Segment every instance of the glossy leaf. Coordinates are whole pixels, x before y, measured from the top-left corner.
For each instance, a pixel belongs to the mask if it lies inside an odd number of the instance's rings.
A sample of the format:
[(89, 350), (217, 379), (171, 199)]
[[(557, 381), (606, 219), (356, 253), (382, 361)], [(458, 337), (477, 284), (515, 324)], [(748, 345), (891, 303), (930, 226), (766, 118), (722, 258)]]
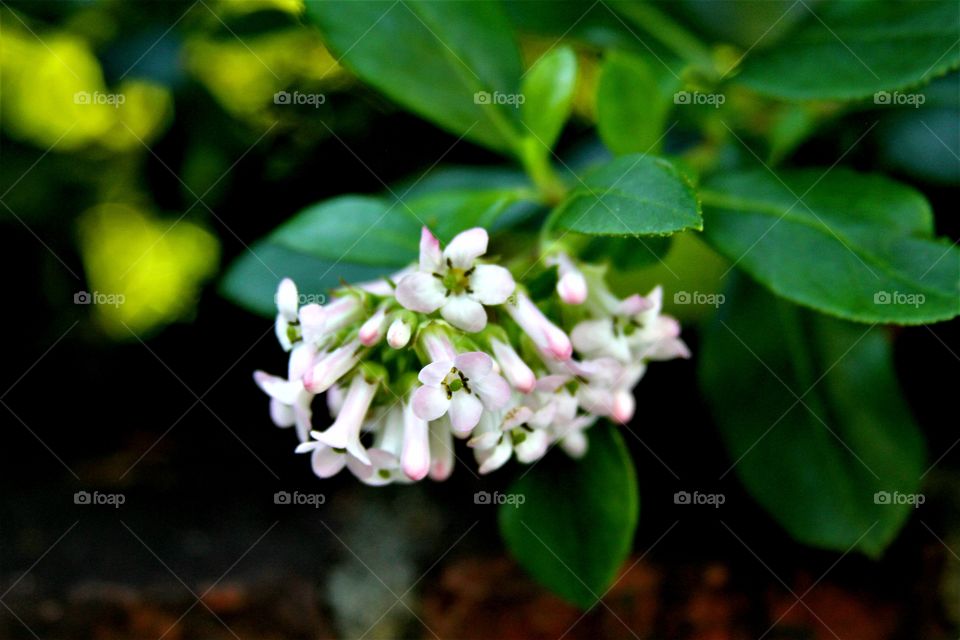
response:
[(704, 335), (700, 358), (700, 380), (731, 457), (732, 468), (751, 494), (798, 542), (843, 552), (854, 548), (877, 557), (895, 536), (914, 509), (903, 496), (915, 496), (925, 467), (925, 445), (902, 397), (893, 370), (889, 340), (882, 328), (853, 324), (804, 310), (772, 295), (741, 277), (727, 292), (727, 300)]
[(702, 229), (700, 207), (694, 189), (687, 179), (676, 167), (666, 160), (640, 154), (630, 154), (618, 158), (593, 170), (582, 179), (584, 183), (576, 187), (554, 213), (557, 226), (563, 229), (594, 235), (626, 236), (649, 235), (666, 235), (689, 228)]
[(588, 608), (605, 593), (631, 549), (639, 511), (639, 500), (632, 461), (619, 433), (609, 424), (600, 424), (588, 431), (589, 449), (583, 460), (573, 461), (558, 451), (551, 454), (510, 486), (509, 493), (524, 498), (519, 506), (505, 504), (500, 507), (499, 519), (502, 536), (518, 562), (539, 582), (568, 601), (582, 608)]
[(949, 319), (960, 313), (960, 252), (948, 242), (932, 240), (932, 215), (926, 199), (915, 190), (880, 176), (855, 173), (845, 169), (788, 171), (777, 177), (764, 168), (740, 173), (724, 174), (707, 183), (701, 193), (706, 209), (705, 236), (710, 243), (739, 267), (778, 294), (800, 304), (853, 321), (913, 324)]

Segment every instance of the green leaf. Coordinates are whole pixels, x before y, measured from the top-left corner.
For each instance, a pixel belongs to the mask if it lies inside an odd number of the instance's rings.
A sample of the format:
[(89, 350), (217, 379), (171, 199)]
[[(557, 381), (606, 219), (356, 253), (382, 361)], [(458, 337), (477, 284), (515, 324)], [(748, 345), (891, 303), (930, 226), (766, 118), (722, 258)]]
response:
[(535, 137), (538, 146), (542, 148), (545, 155), (553, 147), (570, 113), (577, 79), (577, 61), (573, 50), (566, 46), (554, 48), (538, 59), (528, 71), (522, 82), (522, 94), (525, 100), (521, 108), (521, 118), (527, 129), (524, 133)]
[(597, 96), (597, 122), (598, 132), (605, 145), (615, 154), (658, 152), (669, 112), (672, 107), (672, 96), (680, 88), (680, 81), (663, 66), (658, 63), (651, 64), (643, 57), (618, 51), (608, 53), (601, 68)]
[(699, 204), (694, 189), (685, 176), (666, 160), (639, 154), (631, 154), (617, 158), (587, 174), (583, 179), (584, 184), (573, 190), (554, 212), (556, 223), (560, 228), (587, 234), (619, 236), (666, 235), (689, 228), (702, 229), (702, 223)]
[(700, 360), (699, 377), (730, 455), (732, 467), (751, 494), (798, 542), (844, 552), (853, 547), (875, 558), (891, 542), (913, 509), (909, 504), (883, 504), (875, 501), (876, 492), (916, 494), (925, 466), (925, 445), (897, 386), (889, 341), (882, 329), (848, 323), (802, 309), (769, 294), (741, 277), (730, 288), (724, 305), (704, 334)]
[(491, 230), (498, 230), (517, 223), (533, 214), (537, 208), (529, 203), (536, 194), (527, 188), (505, 188), (444, 191), (432, 193), (406, 201), (407, 205), (415, 216), (432, 230), (437, 237), (446, 242), (461, 231), (478, 226)]
[(510, 493), (525, 498), (522, 505), (505, 504), (500, 507), (499, 520), (502, 535), (507, 545), (520, 564), (539, 582), (564, 599), (584, 609), (594, 604), (605, 593), (631, 549), (639, 511), (639, 500), (634, 469), (629, 454), (616, 428), (604, 423), (589, 430), (589, 451), (582, 460), (574, 461), (557, 452), (537, 464), (511, 486)]
[(811, 14), (805, 25), (770, 48), (757, 51), (745, 61), (739, 81), (756, 90), (769, 95), (790, 99), (860, 99), (882, 90), (904, 89), (922, 84), (960, 65), (960, 47), (957, 43), (957, 35), (960, 30), (960, 8), (954, 0), (929, 0), (922, 2), (901, 2), (889, 0), (874, 0), (859, 2), (834, 2), (806, 8)]
[(776, 293), (794, 302), (853, 321), (910, 324), (933, 322), (952, 318), (960, 312), (960, 252), (948, 242), (932, 240), (932, 216), (928, 202), (919, 192), (881, 176), (856, 173), (845, 169), (824, 169), (784, 172), (778, 177), (763, 169), (722, 175), (706, 184), (700, 193), (706, 207), (705, 237), (711, 244), (743, 270)]
[(520, 127), (516, 106), (495, 103), (496, 94), (510, 98), (517, 96), (520, 76), (520, 57), (510, 24), (497, 2), (406, 0), (402, 2), (372, 0), (368, 1), (307, 2), (307, 14), (320, 29), (327, 45), (361, 78), (404, 107), (452, 132), (498, 151), (509, 152), (516, 150)]

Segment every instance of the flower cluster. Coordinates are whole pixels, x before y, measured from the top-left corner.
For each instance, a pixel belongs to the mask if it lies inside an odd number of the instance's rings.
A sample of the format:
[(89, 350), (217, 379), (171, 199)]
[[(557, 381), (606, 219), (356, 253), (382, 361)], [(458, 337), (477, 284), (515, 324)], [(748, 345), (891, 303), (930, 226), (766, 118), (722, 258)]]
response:
[[(587, 450), (586, 430), (602, 417), (625, 424), (635, 413), (633, 389), (643, 376), (648, 362), (690, 356), (675, 319), (661, 314), (662, 290), (619, 300), (605, 285), (602, 267), (579, 264), (563, 252), (548, 256), (544, 262), (556, 274), (556, 287), (535, 301), (518, 287), (507, 268), (477, 260), (487, 252), (488, 233), (479, 227), (460, 233), (444, 248), (426, 227), (421, 234), (419, 263), (386, 279), (337, 289), (329, 303), (300, 305), (296, 285), (288, 278), (279, 283), (275, 334), (290, 358), (286, 378), (255, 371), (255, 382), (270, 398), (270, 417), (279, 428), (295, 426), (300, 442), (296, 452), (311, 452), (313, 470), (319, 477), (331, 477), (346, 467), (360, 480), (371, 485), (447, 478), (453, 469), (455, 439), (466, 439), (483, 474), (499, 468), (513, 456), (523, 464), (538, 460), (554, 442), (575, 458)], [(313, 430), (313, 400), (323, 393), (333, 423), (323, 430)]]

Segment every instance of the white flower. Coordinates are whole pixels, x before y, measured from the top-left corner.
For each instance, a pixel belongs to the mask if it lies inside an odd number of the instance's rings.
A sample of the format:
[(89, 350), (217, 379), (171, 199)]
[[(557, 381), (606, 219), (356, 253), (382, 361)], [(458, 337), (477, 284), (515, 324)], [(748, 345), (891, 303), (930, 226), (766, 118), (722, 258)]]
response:
[(465, 435), (477, 425), (485, 408), (495, 410), (502, 408), (509, 399), (510, 393), (509, 385), (500, 375), (493, 372), (493, 361), (487, 354), (480, 352), (470, 352), (457, 355), (453, 360), (437, 360), (425, 366), (418, 376), (423, 385), (414, 392), (413, 407), (417, 416), (426, 421), (436, 420), (449, 412), (452, 429), (458, 434)]
[(533, 389), (536, 382), (535, 374), (510, 345), (493, 338), (490, 342), (497, 363), (504, 376), (513, 387), (524, 393), (528, 393)]
[(298, 437), (302, 441), (306, 440), (311, 427), (311, 403), (314, 395), (307, 390), (302, 381), (307, 370), (311, 367), (316, 354), (315, 348), (305, 343), (299, 343), (291, 349), (288, 367), (288, 377), (285, 379), (259, 371), (254, 372), (254, 379), (257, 384), (270, 398), (270, 416), (275, 425), (283, 429), (296, 425)]
[(549, 320), (526, 295), (521, 293), (516, 295), (516, 304), (507, 304), (506, 308), (511, 317), (531, 339), (547, 359), (561, 361), (569, 359), (572, 355), (573, 347), (567, 334)]
[(386, 323), (386, 312), (385, 308), (381, 307), (360, 327), (358, 336), (359, 340), (364, 346), (371, 347), (378, 343), (384, 337), (384, 330)]
[(477, 429), (477, 434), (468, 442), (468, 446), (474, 448), (475, 457), (478, 461), (480, 474), (486, 474), (499, 468), (508, 461), (511, 455), (515, 455), (520, 462), (528, 464), (543, 457), (550, 443), (549, 436), (546, 430), (534, 428), (530, 423), (534, 413), (528, 406), (517, 406), (505, 412), (492, 412), (484, 415)]
[(404, 308), (423, 313), (432, 313), (439, 309), (444, 319), (464, 331), (477, 332), (486, 327), (487, 317), (483, 305), (496, 305), (504, 303), (516, 287), (510, 272), (497, 265), (475, 264), (475, 259), (487, 252), (488, 234), (483, 228), (475, 228), (459, 233), (441, 253), (439, 242), (425, 226), (422, 231), (420, 246), (419, 271), (402, 277), (396, 289), (396, 298)]
[(349, 326), (362, 317), (363, 307), (360, 299), (357, 295), (349, 294), (338, 298), (326, 305), (321, 305), (314, 303), (303, 306), (299, 311), (299, 321), (304, 341), (323, 347), (333, 336), (336, 332)]
[(579, 270), (570, 258), (564, 253), (559, 253), (547, 259), (547, 264), (558, 266), (558, 281), (556, 287), (557, 292), (562, 301), (571, 305), (580, 305), (587, 299), (588, 291), (588, 285), (583, 273)]
[(348, 390), (342, 406), (334, 422), (327, 430), (320, 432), (315, 431), (311, 432), (313, 438), (323, 444), (336, 450), (345, 451), (365, 464), (370, 465), (371, 461), (360, 440), (361, 429), (374, 396), (378, 385), (374, 383), (367, 382), (362, 375), (355, 375)]
[(413, 402), (406, 402), (403, 409), (403, 434), (402, 451), (400, 457), (401, 468), (408, 478), (415, 481), (423, 479), (430, 472), (431, 462), (431, 457), (429, 433), (429, 426), (427, 421), (417, 416), (413, 409)]
[(354, 340), (336, 349), (319, 355), (315, 364), (306, 371), (303, 378), (303, 383), (307, 390), (313, 393), (322, 393), (328, 389), (351, 370), (359, 361), (358, 352), (360, 348), (359, 340)]

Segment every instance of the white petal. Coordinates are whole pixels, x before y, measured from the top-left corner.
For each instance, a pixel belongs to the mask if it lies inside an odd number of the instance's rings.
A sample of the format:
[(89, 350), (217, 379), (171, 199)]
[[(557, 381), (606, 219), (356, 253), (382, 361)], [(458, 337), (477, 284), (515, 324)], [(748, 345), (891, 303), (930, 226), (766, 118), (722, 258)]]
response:
[(445, 420), (433, 422), (429, 426), (431, 465), (429, 475), (434, 481), (444, 481), (452, 474), (454, 457), (452, 434), (448, 422)]
[(279, 284), (276, 296), (276, 301), (279, 313), (289, 322), (297, 321), (297, 311), (299, 304), (299, 298), (297, 288), (294, 282), (288, 278), (284, 278)]
[(542, 430), (536, 430), (532, 432), (527, 432), (524, 441), (514, 447), (514, 451), (518, 460), (523, 463), (531, 463), (541, 458), (546, 452), (549, 444), (549, 440), (546, 431)]
[(510, 386), (502, 376), (492, 373), (484, 377), (470, 381), (471, 388), (479, 394), (485, 406), (491, 410), (497, 410), (502, 409), (506, 405), (510, 398)]
[(287, 381), (286, 379), (271, 375), (259, 370), (254, 372), (254, 379), (257, 385), (268, 395), (287, 405), (293, 405), (296, 401), (298, 396), (303, 389), (303, 384), (299, 381)]
[(287, 428), (293, 426), (296, 420), (293, 407), (282, 403), (275, 398), (270, 398), (270, 413), (271, 419), (276, 426), (283, 428)]
[(396, 299), (404, 308), (423, 313), (432, 313), (442, 306), (446, 299), (446, 290), (441, 281), (429, 273), (419, 272), (405, 276), (399, 283), (396, 292)]
[(573, 345), (577, 351), (586, 354), (592, 354), (604, 350), (607, 345), (615, 339), (612, 319), (608, 318), (585, 320), (580, 322), (575, 326), (570, 335)]
[(477, 454), (478, 461), (482, 458), (480, 466), (478, 470), (481, 475), (487, 474), (503, 466), (509, 459), (512, 452), (512, 446), (508, 439), (504, 438), (502, 442), (493, 449), (482, 452), (478, 449)]
[(532, 391), (537, 381), (534, 373), (509, 344), (504, 343), (492, 338), (491, 343), (494, 354), (507, 381), (515, 388), (524, 393)]
[(489, 355), (482, 352), (477, 351), (475, 352), (469, 352), (458, 355), (454, 360), (454, 366), (465, 374), (470, 380), (479, 379), (491, 373), (493, 362)]
[(451, 400), (447, 398), (446, 392), (442, 388), (431, 386), (423, 386), (414, 391), (413, 400), (414, 413), (419, 417), (424, 420), (430, 421), (438, 419), (446, 413), (450, 406)]
[(313, 451), (311, 462), (314, 473), (319, 477), (324, 478), (328, 478), (334, 476), (342, 470), (346, 463), (347, 455), (339, 453), (328, 447), (324, 446), (318, 446)]
[(433, 387), (438, 387), (455, 366), (453, 361), (441, 360), (424, 366), (418, 374), (418, 378), (422, 384)]
[(441, 271), (443, 266), (443, 259), (439, 241), (429, 230), (425, 225), (421, 232), (419, 260), (419, 265), (420, 271), (431, 273)]
[(386, 322), (385, 313), (385, 309), (382, 308), (377, 310), (374, 314), (361, 325), (358, 335), (360, 342), (365, 346), (373, 346), (380, 341), (384, 334), (384, 326)]
[(411, 337), (411, 328), (409, 324), (400, 318), (396, 318), (390, 325), (387, 332), (387, 342), (390, 347), (394, 349), (402, 349), (408, 344)]
[(614, 392), (613, 401), (613, 406), (611, 412), (611, 416), (617, 423), (626, 424), (631, 420), (635, 411), (635, 399), (630, 389), (621, 389)]
[(505, 431), (510, 430), (530, 421), (533, 416), (533, 411), (528, 407), (524, 406), (520, 406), (509, 412), (503, 423), (502, 428)]
[(588, 292), (586, 280), (581, 272), (577, 271), (573, 271), (565, 274), (559, 278), (556, 288), (559, 296), (563, 302), (572, 305), (577, 305), (581, 304), (586, 300)]
[(469, 269), (477, 257), (486, 253), (489, 238), (485, 229), (477, 227), (462, 232), (455, 236), (443, 251), (443, 260), (449, 260), (454, 267), (464, 269)]
[(483, 306), (466, 295), (461, 294), (454, 296), (450, 296), (442, 306), (441, 311), (442, 317), (456, 327), (468, 332), (476, 332), (481, 330), (486, 326), (487, 316)]
[(400, 463), (403, 471), (411, 480), (418, 481), (424, 478), (430, 470), (429, 429), (427, 421), (417, 417), (412, 408), (412, 403), (408, 403), (404, 410), (404, 421), (403, 444)]
[(575, 430), (566, 435), (559, 443), (567, 453), (567, 454), (576, 459), (583, 457), (588, 449), (588, 444), (587, 439), (582, 430)]
[(288, 379), (292, 381), (302, 379), (307, 371), (313, 366), (317, 351), (315, 346), (305, 342), (300, 342), (291, 350), (288, 366)]
[(301, 326), (304, 341), (315, 344), (319, 344), (326, 336), (326, 313), (323, 307), (319, 304), (311, 303), (300, 308), (299, 313), (299, 319)]
[(449, 406), (450, 419), (452, 427), (455, 433), (462, 435), (466, 434), (473, 430), (479, 421), (483, 410), (483, 405), (475, 395), (463, 391), (454, 393)]
[(484, 305), (495, 305), (504, 303), (514, 291), (516, 285), (512, 276), (506, 268), (500, 266), (483, 264), (474, 266), (474, 271), (469, 278), (470, 287), (472, 291), (471, 297)]

